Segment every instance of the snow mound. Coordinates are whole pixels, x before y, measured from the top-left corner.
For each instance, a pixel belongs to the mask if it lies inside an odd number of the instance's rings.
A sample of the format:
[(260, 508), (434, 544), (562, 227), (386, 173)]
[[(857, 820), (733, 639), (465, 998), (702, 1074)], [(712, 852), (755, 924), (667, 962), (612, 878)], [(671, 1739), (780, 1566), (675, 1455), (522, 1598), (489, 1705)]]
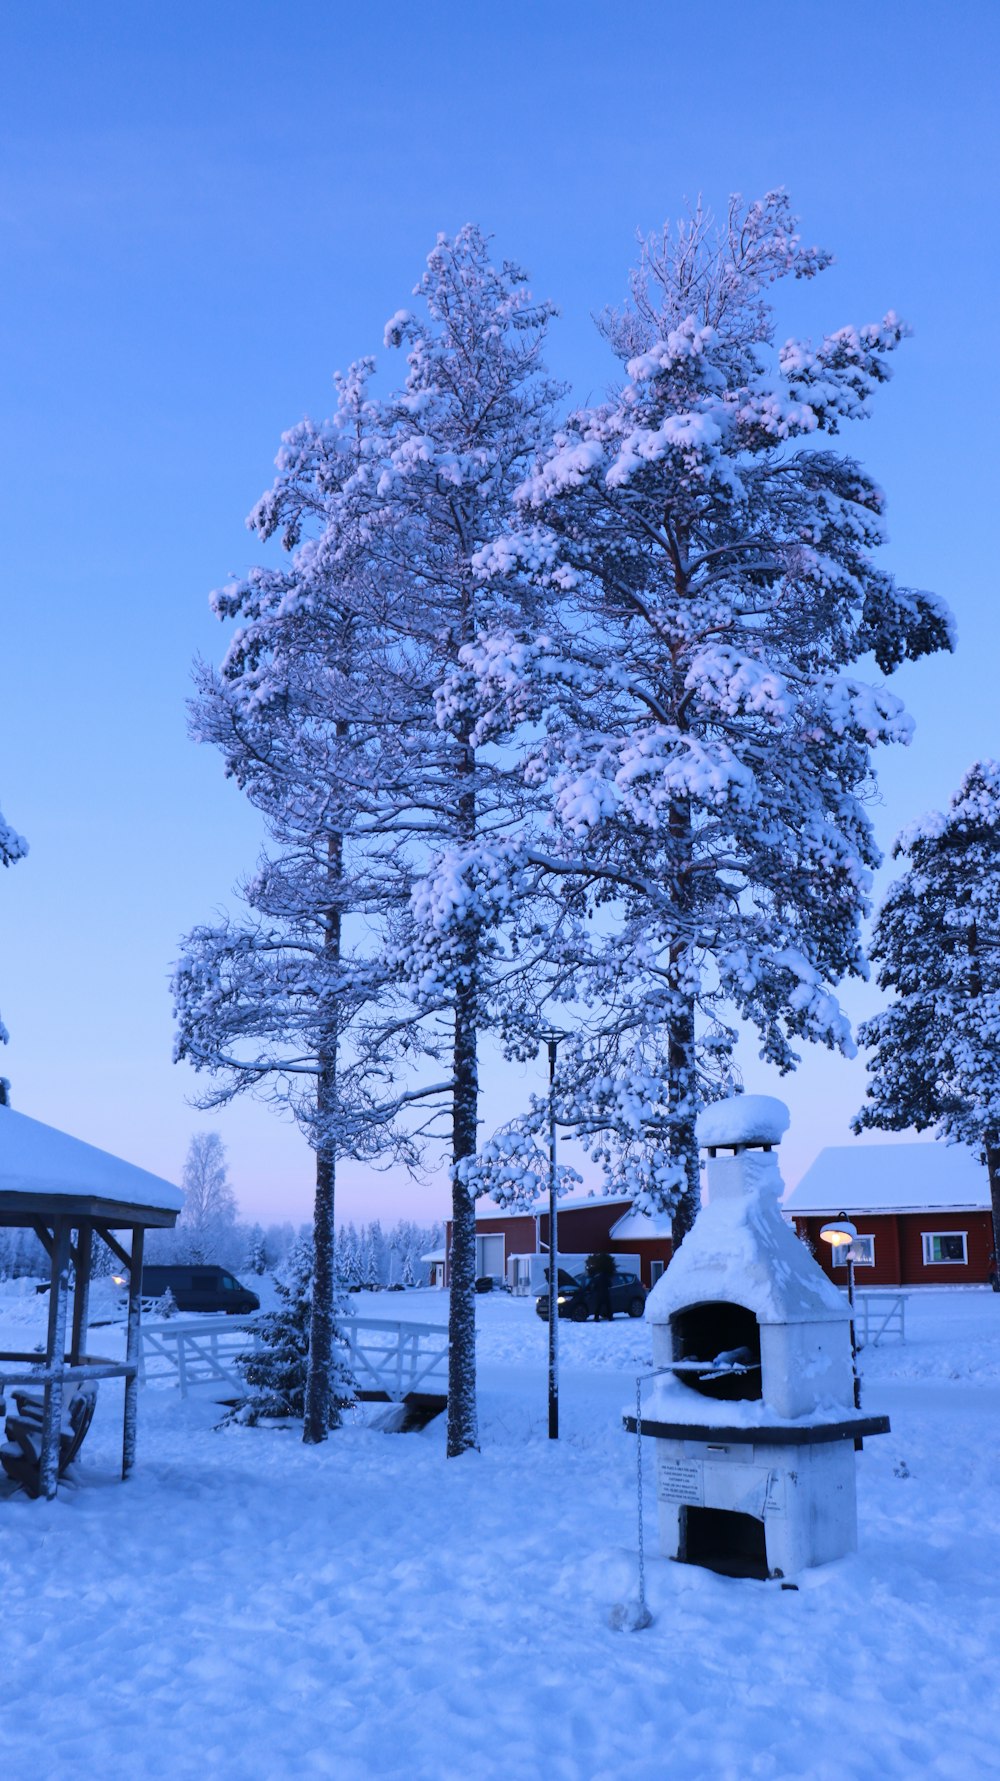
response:
[(700, 1148), (712, 1148), (751, 1144), (778, 1144), (789, 1125), (789, 1111), (785, 1104), (776, 1098), (764, 1095), (736, 1095), (703, 1108), (696, 1121), (697, 1141)]

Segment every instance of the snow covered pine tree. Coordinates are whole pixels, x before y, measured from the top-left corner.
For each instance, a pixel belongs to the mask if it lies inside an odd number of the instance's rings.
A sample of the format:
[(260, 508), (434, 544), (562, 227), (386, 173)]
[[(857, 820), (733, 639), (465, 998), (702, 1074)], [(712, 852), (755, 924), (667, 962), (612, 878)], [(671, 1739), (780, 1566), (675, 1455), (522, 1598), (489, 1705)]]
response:
[[(839, 978), (865, 971), (859, 930), (877, 850), (861, 798), (876, 743), (908, 741), (912, 725), (897, 697), (846, 672), (869, 652), (887, 675), (902, 661), (953, 646), (949, 612), (935, 596), (899, 587), (874, 558), (883, 538), (884, 496), (855, 460), (822, 444), (846, 422), (864, 419), (906, 329), (896, 318), (774, 348), (769, 288), (782, 278), (813, 278), (830, 256), (802, 245), (783, 191), (746, 207), (736, 198), (721, 229), (699, 210), (676, 230), (644, 240), (628, 303), (603, 317), (601, 329), (623, 368), (623, 381), (608, 401), (573, 412), (519, 492), (521, 528), (480, 549), (475, 563), (493, 583), (501, 574), (536, 591), (519, 604), (529, 618), (548, 597), (541, 622), (495, 623), (463, 655), (479, 682), (479, 721), (470, 738), (520, 742), (525, 780), (548, 788), (547, 821), (492, 865), (510, 875), (543, 868), (580, 916), (563, 940), (564, 993), (590, 1016), (559, 1052), (562, 1102), (619, 1189), (673, 1212), (679, 1239), (697, 1208), (696, 1109), (729, 1072), (737, 1015), (759, 1029), (763, 1056), (785, 1071), (795, 1065), (797, 1038), (852, 1051), (850, 1031), (833, 993)], [(444, 883), (483, 876), (485, 850), (471, 846), (444, 861)]]
[(1000, 1257), (1000, 764), (980, 760), (968, 770), (946, 813), (933, 812), (902, 831), (892, 853), (910, 864), (888, 892), (877, 917), (870, 951), (880, 987), (894, 994), (893, 1003), (859, 1028), (860, 1043), (870, 1048), (868, 1101), (853, 1121), (855, 1132), (866, 1128), (935, 1130), (938, 1136), (970, 1145), (984, 1154), (990, 1180), (994, 1257)]
[(363, 957), (351, 943), (352, 918), (376, 928), (381, 918), (381, 891), (367, 844), (382, 737), (394, 732), (393, 679), (385, 659), (385, 591), (359, 575), (353, 538), (340, 536), (329, 551), (302, 540), (305, 513), (324, 510), (327, 458), (349, 479), (358, 467), (367, 435), (365, 388), (369, 365), (338, 379), (335, 419), (322, 430), (303, 422), (283, 443), (276, 486), (257, 505), (248, 523), (266, 538), (280, 526), (293, 561), (286, 570), (260, 568), (213, 596), (219, 617), (241, 619), (220, 673), (200, 668), (192, 728), (195, 737), (219, 746), (231, 774), (265, 818), (272, 845), (243, 889), (246, 916), (189, 934), (173, 979), (178, 1028), (175, 1054), (217, 1078), (201, 1105), (220, 1105), (241, 1092), (253, 1092), (292, 1112), (315, 1152), (314, 1269), (304, 1440), (323, 1441), (330, 1425), (326, 1372), (336, 1338), (333, 1318), (335, 1186), (339, 1159), (411, 1158), (411, 1148), (395, 1129), (390, 1048), (374, 1058), (356, 1047), (360, 1011), (391, 988), (384, 946), (370, 946)]
[[(502, 853), (521, 825), (528, 792), (490, 748), (477, 747), (472, 716), (459, 697), (439, 705), (437, 690), (459, 667), (460, 653), (486, 626), (511, 620), (510, 595), (501, 582), (475, 572), (475, 559), (509, 521), (512, 493), (547, 436), (557, 388), (545, 375), (541, 354), (552, 305), (533, 299), (523, 271), (512, 262), (492, 263), (487, 238), (469, 225), (452, 241), (440, 236), (417, 290), (427, 315), (400, 311), (387, 326), (386, 343), (407, 348), (406, 387), (386, 404), (387, 451), (377, 490), (385, 505), (373, 510), (369, 524), (380, 526), (378, 551), (416, 596), (421, 616), (412, 639), (421, 646), (422, 702), (409, 734), (408, 784), (401, 788), (410, 813), (411, 838), (402, 866), (409, 878), (426, 871), (427, 855), (443, 857), (451, 851)], [(489, 857), (482, 872), (457, 880), (432, 873), (415, 891), (402, 950), (415, 1007), (439, 1032), (434, 1049), (450, 1059), (452, 1206), (447, 1454), (454, 1457), (478, 1445), (475, 1370), (475, 1197), (482, 1185), (464, 1168), (475, 1159), (479, 1110), (478, 1038), (488, 1028), (508, 1025), (515, 1006), (536, 1039), (531, 1007), (532, 955), (514, 956), (502, 937), (509, 906)]]
[[(328, 782), (365, 788), (364, 836), (382, 874), (366, 905), (376, 919), (392, 918), (393, 930), (373, 948), (372, 965), (410, 999), (408, 1008), (369, 1009), (368, 1060), (412, 1063), (436, 1056), (448, 1065), (444, 1081), (423, 1081), (396, 1099), (393, 1116), (411, 1117), (418, 1138), (441, 1116), (450, 1124), (453, 1200), (448, 1453), (455, 1456), (477, 1445), (474, 1327), (475, 1232), (473, 1199), (460, 1165), (475, 1154), (479, 1100), (478, 1035), (494, 1021), (504, 988), (512, 1001), (511, 963), (498, 944), (505, 906), (493, 899), (489, 872), (457, 912), (440, 886), (406, 913), (414, 878), (434, 855), (488, 833), (496, 847), (516, 823), (526, 791), (471, 741), (471, 718), (454, 701), (440, 724), (436, 690), (484, 625), (510, 612), (509, 594), (474, 571), (473, 558), (503, 527), (515, 488), (548, 435), (555, 388), (543, 374), (540, 353), (551, 306), (533, 300), (519, 267), (492, 263), (486, 238), (471, 226), (436, 244), (416, 292), (422, 312), (398, 311), (386, 329), (386, 344), (407, 349), (406, 384), (382, 400), (368, 394), (372, 362), (361, 362), (341, 384), (337, 413), (325, 426), (304, 423), (287, 436), (274, 489), (259, 505), (252, 521), (263, 538), (278, 534), (313, 576), (345, 582), (368, 601), (360, 629), (369, 654), (351, 684), (356, 697), (350, 728), (371, 739), (375, 759)], [(260, 573), (232, 594), (229, 610), (261, 634)], [(249, 699), (258, 697), (259, 679), (249, 662)], [(281, 611), (296, 618), (290, 598)]]

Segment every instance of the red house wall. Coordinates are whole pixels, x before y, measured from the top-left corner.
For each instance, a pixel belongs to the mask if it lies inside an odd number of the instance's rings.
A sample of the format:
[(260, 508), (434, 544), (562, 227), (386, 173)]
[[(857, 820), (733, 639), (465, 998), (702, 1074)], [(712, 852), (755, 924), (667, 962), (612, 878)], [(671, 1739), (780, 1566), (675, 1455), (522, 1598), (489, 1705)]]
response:
[[(651, 1283), (650, 1262), (656, 1259), (668, 1263), (671, 1253), (670, 1239), (616, 1240), (610, 1237), (610, 1229), (628, 1210), (621, 1202), (604, 1204), (598, 1201), (594, 1205), (560, 1212), (558, 1216), (558, 1244), (561, 1253), (589, 1254), (603, 1249), (610, 1253), (639, 1255), (641, 1259), (641, 1278), (648, 1287)], [(477, 1234), (502, 1234), (505, 1239), (505, 1263), (512, 1255), (536, 1253), (536, 1215), (527, 1214), (510, 1217), (481, 1218), (476, 1221)], [(547, 1248), (549, 1219), (547, 1211), (538, 1213), (538, 1249)], [(452, 1222), (448, 1221), (446, 1227), (446, 1284), (450, 1286), (450, 1258), (452, 1239)]]
[[(987, 1212), (961, 1214), (909, 1214), (901, 1216), (903, 1261), (902, 1276), (904, 1284), (977, 1284), (987, 1282), (989, 1258), (992, 1248), (992, 1220)], [(966, 1232), (967, 1264), (926, 1264), (923, 1259), (922, 1233), (947, 1232)]]
[[(866, 1217), (859, 1213), (851, 1216), (860, 1235), (872, 1235), (875, 1240), (875, 1265), (856, 1267), (856, 1282), (859, 1288), (896, 1285), (901, 1284), (900, 1263), (899, 1221), (896, 1215)], [(835, 1283), (844, 1287), (847, 1277), (846, 1266), (836, 1267), (833, 1261), (833, 1248), (820, 1238), (820, 1229), (827, 1220), (826, 1215), (794, 1220), (797, 1231), (807, 1234), (816, 1260)]]
[(610, 1254), (621, 1253), (638, 1254), (640, 1258), (640, 1275), (643, 1282), (649, 1288), (652, 1284), (651, 1262), (655, 1260), (663, 1262), (665, 1267), (671, 1258), (672, 1252), (672, 1244), (669, 1238), (630, 1240), (626, 1239), (609, 1241), (608, 1247)]
[[(992, 1221), (988, 1212), (950, 1213), (939, 1211), (870, 1216), (851, 1214), (859, 1234), (875, 1237), (875, 1265), (856, 1267), (856, 1285), (863, 1291), (866, 1287), (986, 1283), (992, 1243)], [(923, 1259), (923, 1233), (966, 1232), (968, 1261), (964, 1264), (926, 1264)], [(846, 1283), (846, 1268), (833, 1266), (833, 1249), (820, 1238), (820, 1228), (834, 1213), (795, 1219), (796, 1230), (808, 1235), (818, 1262), (838, 1286)]]

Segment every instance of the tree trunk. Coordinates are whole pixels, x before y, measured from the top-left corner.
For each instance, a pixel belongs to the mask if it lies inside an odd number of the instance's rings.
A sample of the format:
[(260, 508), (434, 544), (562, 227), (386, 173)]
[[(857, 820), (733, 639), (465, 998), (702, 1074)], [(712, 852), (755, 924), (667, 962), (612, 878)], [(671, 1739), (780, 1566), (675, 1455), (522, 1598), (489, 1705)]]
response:
[(699, 1162), (695, 1125), (698, 1094), (695, 1033), (695, 999), (688, 982), (691, 948), (689, 926), (692, 897), (690, 867), (693, 854), (692, 813), (688, 801), (679, 801), (671, 807), (669, 828), (675, 852), (674, 880), (676, 887), (677, 920), (683, 932), (670, 952), (675, 1010), (671, 1021), (668, 1060), (671, 1156), (683, 1166), (685, 1181), (672, 1216), (672, 1247), (675, 1252), (693, 1225), (700, 1206)]
[(695, 1029), (694, 1004), (691, 998), (686, 1008), (672, 1023), (668, 1056), (668, 1063), (671, 1106), (679, 1104), (688, 1109), (680, 1119), (671, 1119), (671, 1153), (684, 1167), (685, 1183), (672, 1215), (672, 1248), (675, 1253), (694, 1223), (700, 1204), (700, 1175), (695, 1123)]
[[(475, 1335), (475, 1279), (476, 1245), (475, 1201), (462, 1183), (455, 1180), (452, 1191), (452, 1241), (450, 1261), (449, 1366), (447, 1454), (451, 1458), (478, 1447)], [(455, 1017), (453, 1128), (453, 1158), (456, 1163), (476, 1153), (478, 1082), (474, 987), (462, 987), (456, 1000)]]
[(991, 1134), (986, 1143), (985, 1148), (990, 1188), (993, 1238), (993, 1281), (1000, 1281), (1000, 1143), (996, 1134)]
[[(463, 1184), (453, 1179), (452, 1198), (452, 1241), (449, 1311), (449, 1375), (447, 1457), (455, 1457), (478, 1447), (475, 1334), (475, 1275), (476, 1253), (475, 1202)], [(479, 1100), (477, 1040), (478, 994), (476, 968), (479, 933), (473, 931), (467, 938), (455, 994), (452, 1121), (452, 1164), (476, 1155)], [(475, 840), (477, 819), (474, 752), (465, 736), (458, 768), (460, 789), (457, 801), (458, 832), (461, 842), (470, 843)]]
[[(314, 1209), (314, 1261), (304, 1405), (303, 1442), (313, 1445), (325, 1441), (330, 1427), (339, 1425), (340, 1416), (333, 1402), (330, 1376), (333, 1339), (336, 1150), (328, 1134), (327, 1122), (335, 1112), (337, 1088), (337, 1034), (335, 1024), (317, 1077), (317, 1112), (320, 1138), (317, 1145)], [(332, 902), (328, 911), (324, 950), (331, 965), (340, 961), (342, 920), (339, 904)], [(335, 895), (343, 871), (343, 839), (335, 834), (328, 845), (329, 874)]]
[(314, 1259), (304, 1409), (303, 1441), (309, 1445), (325, 1441), (330, 1426), (339, 1423), (339, 1413), (332, 1406), (330, 1371), (333, 1338), (335, 1159), (321, 1143), (316, 1153), (316, 1178), (314, 1208)]

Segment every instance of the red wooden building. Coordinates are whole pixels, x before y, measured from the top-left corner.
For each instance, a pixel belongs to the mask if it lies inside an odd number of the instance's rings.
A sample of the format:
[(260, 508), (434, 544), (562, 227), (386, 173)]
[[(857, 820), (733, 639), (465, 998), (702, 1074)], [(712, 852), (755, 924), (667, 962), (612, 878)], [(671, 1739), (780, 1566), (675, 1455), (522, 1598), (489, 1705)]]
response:
[[(846, 1252), (833, 1250), (819, 1238), (822, 1223), (844, 1211), (856, 1226), (859, 1234), (852, 1247), (858, 1286), (977, 1285), (987, 1283), (993, 1243), (988, 1173), (974, 1152), (962, 1146), (927, 1141), (914, 1143), (864, 1143), (824, 1149), (785, 1201), (783, 1209), (811, 1244), (820, 1264), (840, 1284), (845, 1278)], [(834, 1255), (845, 1258), (838, 1266)]]
[[(671, 1255), (669, 1219), (655, 1219), (632, 1210), (632, 1198), (572, 1197), (559, 1203), (558, 1215), (558, 1243), (560, 1256), (587, 1255), (598, 1251), (639, 1257), (641, 1276), (646, 1287), (656, 1283)], [(478, 1204), (476, 1222), (476, 1273), (517, 1288), (525, 1273), (514, 1266), (519, 1259), (547, 1253), (549, 1241), (547, 1199), (535, 1211), (503, 1213), (487, 1200)], [(444, 1285), (450, 1284), (451, 1220), (446, 1224), (446, 1262)]]

